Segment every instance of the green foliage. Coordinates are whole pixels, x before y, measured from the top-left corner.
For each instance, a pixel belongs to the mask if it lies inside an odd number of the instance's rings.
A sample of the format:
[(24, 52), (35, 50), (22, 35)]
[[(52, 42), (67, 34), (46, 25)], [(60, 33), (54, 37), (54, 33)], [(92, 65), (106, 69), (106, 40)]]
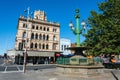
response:
[(120, 7), (119, 3), (120, 5), (120, 0), (105, 0), (107, 1), (103, 2), (98, 6), (100, 10), (100, 12), (91, 11), (91, 15), (88, 19), (89, 26), (91, 27), (87, 34), (85, 35), (86, 39), (84, 43), (86, 46), (91, 47), (92, 47), (92, 50), (89, 51), (94, 55), (98, 55), (102, 53), (109, 54), (116, 53), (114, 54), (119, 54), (120, 52)]

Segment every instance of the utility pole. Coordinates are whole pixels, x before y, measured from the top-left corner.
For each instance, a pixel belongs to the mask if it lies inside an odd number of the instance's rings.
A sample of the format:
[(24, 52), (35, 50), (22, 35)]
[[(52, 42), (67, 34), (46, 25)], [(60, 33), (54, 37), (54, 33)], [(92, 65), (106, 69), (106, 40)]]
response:
[(24, 11), (27, 12), (27, 23), (26, 30), (26, 34), (25, 47), (24, 58), (23, 71), (25, 74), (26, 72), (26, 62), (27, 50), (28, 46), (27, 48), (28, 35), (28, 31), (29, 21), (29, 13), (30, 7), (28, 7), (27, 10)]

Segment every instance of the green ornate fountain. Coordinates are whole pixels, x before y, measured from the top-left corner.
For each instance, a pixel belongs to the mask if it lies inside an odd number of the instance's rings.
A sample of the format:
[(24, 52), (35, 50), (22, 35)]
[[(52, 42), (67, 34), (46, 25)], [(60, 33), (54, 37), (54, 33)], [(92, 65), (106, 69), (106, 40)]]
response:
[(83, 20), (81, 24), (83, 26), (81, 27), (80, 28), (79, 21), (79, 17), (80, 19), (79, 13), (79, 9), (76, 9), (76, 16), (75, 14), (76, 22), (76, 27), (75, 29), (73, 25), (71, 21), (69, 25), (71, 29), (76, 36), (76, 46), (74, 47), (70, 47), (67, 49), (75, 51), (74, 52), (74, 56), (70, 57), (69, 59), (69, 63), (65, 64), (57, 64), (57, 73), (60, 73), (66, 75), (70, 75), (74, 76), (72, 75), (79, 77), (88, 77), (92, 75), (101, 75), (103, 73), (103, 69), (101, 68), (104, 68), (102, 64), (100, 63), (94, 64), (94, 60), (92, 59), (93, 62), (91, 63), (93, 63), (92, 66), (88, 58), (87, 59), (87, 55), (82, 52), (85, 50), (91, 49), (90, 48), (83, 46), (80, 45), (80, 36), (85, 30), (86, 26), (85, 28), (85, 23)]
[(84, 20), (83, 20), (81, 24), (83, 26), (81, 27), (80, 28), (79, 21), (79, 17), (80, 19), (79, 13), (79, 9), (76, 9), (76, 16), (75, 14), (76, 22), (76, 27), (75, 29), (73, 25), (71, 21), (69, 25), (71, 29), (76, 36), (76, 46), (75, 47), (71, 47), (67, 49), (74, 50), (75, 53), (73, 54), (76, 56), (71, 57), (70, 60), (70, 64), (83, 65), (88, 65), (89, 63), (87, 58), (85, 57), (88, 55), (84, 54), (83, 55), (83, 51), (88, 49), (90, 48), (86, 47), (80, 46), (80, 36), (83, 32), (83, 30), (84, 32), (86, 28), (85, 25), (86, 27)]

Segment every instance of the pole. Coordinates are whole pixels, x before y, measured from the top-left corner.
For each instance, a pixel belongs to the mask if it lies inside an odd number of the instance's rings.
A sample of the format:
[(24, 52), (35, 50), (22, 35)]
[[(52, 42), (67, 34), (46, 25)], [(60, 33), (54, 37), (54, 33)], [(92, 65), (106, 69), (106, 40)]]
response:
[(27, 15), (27, 23), (26, 30), (26, 34), (25, 47), (24, 59), (23, 72), (26, 73), (26, 61), (27, 49), (27, 43), (28, 31), (29, 19), (29, 10), (30, 8), (28, 6), (27, 10), (28, 14)]
[(80, 19), (79, 13), (79, 9), (76, 9), (76, 17), (75, 15), (76, 21), (76, 30), (75, 28), (76, 35), (76, 39), (77, 47), (81, 46), (80, 45), (80, 37), (81, 31), (79, 27), (79, 17)]

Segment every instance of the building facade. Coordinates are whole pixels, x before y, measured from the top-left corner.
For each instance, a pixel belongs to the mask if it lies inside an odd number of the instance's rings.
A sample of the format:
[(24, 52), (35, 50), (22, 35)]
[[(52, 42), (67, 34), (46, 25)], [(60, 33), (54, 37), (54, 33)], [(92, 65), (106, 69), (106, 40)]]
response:
[[(21, 57), (24, 53), (26, 46), (25, 47), (26, 43), (26, 39), (27, 41), (27, 60), (32, 62), (35, 63), (35, 64), (46, 60), (48, 64), (48, 61), (53, 61), (54, 59), (54, 57), (55, 53), (60, 51), (60, 25), (59, 23), (49, 22), (47, 20), (46, 12), (38, 10), (40, 11), (35, 11), (34, 14), (34, 18), (29, 18), (28, 21), (28, 27), (27, 24), (27, 18), (23, 17), (25, 16), (20, 16), (20, 18), (18, 20), (17, 30), (18, 30), (16, 35), (15, 48), (16, 58), (16, 62), (21, 62), (17, 60), (19, 60), (18, 58), (20, 57), (21, 59), (20, 60), (23, 60), (23, 57)], [(26, 30), (27, 32), (27, 39), (26, 36)]]
[(60, 50), (64, 56), (65, 55), (71, 54), (71, 51), (65, 48), (69, 48), (71, 45), (71, 41), (68, 39), (63, 38), (61, 39), (60, 40)]

